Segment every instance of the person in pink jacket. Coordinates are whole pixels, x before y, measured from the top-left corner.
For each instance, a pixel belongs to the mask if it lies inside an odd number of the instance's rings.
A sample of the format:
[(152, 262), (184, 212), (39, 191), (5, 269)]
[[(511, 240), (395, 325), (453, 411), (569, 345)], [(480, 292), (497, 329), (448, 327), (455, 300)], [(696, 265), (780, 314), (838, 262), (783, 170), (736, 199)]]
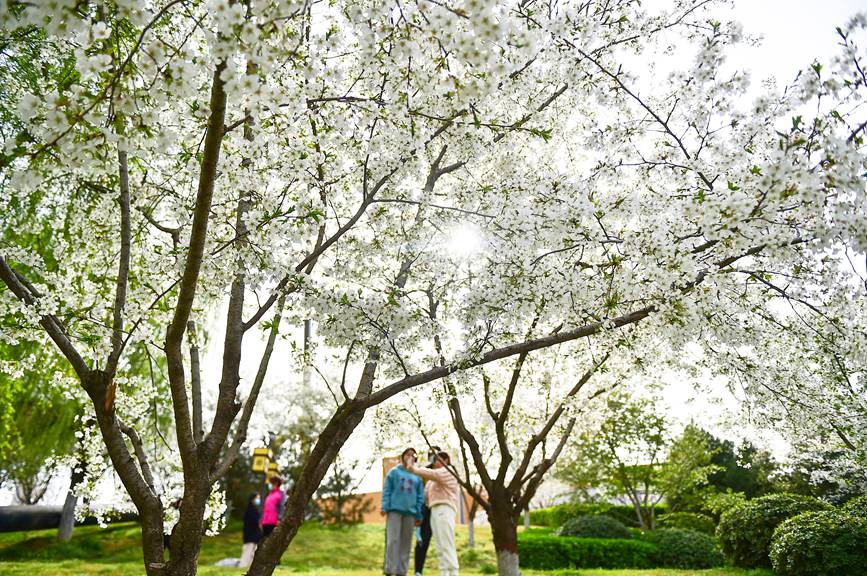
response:
[(438, 558), (438, 562), (441, 576), (458, 576), (459, 567), (455, 544), (455, 521), (458, 510), (460, 495), (460, 487), (456, 477), (449, 469), (450, 461), (449, 455), (445, 452), (439, 451), (436, 455), (434, 463), (431, 469), (416, 467), (414, 463), (407, 467), (408, 471), (421, 477), (428, 481), (425, 486), (425, 497), (427, 505), (431, 511), (431, 527)]
[(286, 494), (281, 490), (282, 480), (279, 476), (273, 476), (270, 481), (272, 488), (265, 500), (263, 508), (262, 519), (262, 534), (264, 539), (269, 536), (279, 522), (284, 512)]

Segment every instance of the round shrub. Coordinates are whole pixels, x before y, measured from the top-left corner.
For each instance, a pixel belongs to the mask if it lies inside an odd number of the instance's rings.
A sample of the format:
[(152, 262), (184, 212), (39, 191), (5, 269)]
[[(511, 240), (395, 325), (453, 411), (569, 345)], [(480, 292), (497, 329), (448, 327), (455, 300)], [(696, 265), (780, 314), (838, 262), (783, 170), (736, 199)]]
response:
[(768, 553), (773, 532), (780, 523), (789, 518), (805, 512), (821, 511), (831, 509), (830, 505), (811, 497), (783, 493), (769, 495), (751, 500), (729, 510), (722, 515), (717, 530), (723, 553), (736, 566), (746, 568), (771, 567)]
[(774, 533), (770, 550), (770, 556), (775, 572), (781, 576), (836, 576), (844, 574), (864, 574), (867, 569), (867, 516), (847, 513), (844, 509), (831, 511), (813, 512), (802, 514), (781, 523)]
[(688, 569), (703, 569), (721, 566), (725, 559), (717, 544), (716, 540), (710, 535), (690, 530), (671, 528), (664, 528), (648, 532), (643, 535), (643, 539), (657, 545), (657, 565), (661, 567)]
[(654, 567), (657, 547), (651, 543), (637, 540), (564, 537), (521, 533), (518, 537), (519, 545), (519, 560), (521, 568), (541, 570), (588, 568), (600, 568), (613, 569), (636, 568), (644, 569)]
[(630, 539), (632, 535), (627, 527), (622, 523), (610, 517), (602, 515), (596, 515), (594, 516), (581, 516), (568, 521), (556, 532), (561, 536), (569, 536), (585, 538)]
[(676, 512), (661, 516), (658, 520), (658, 524), (660, 528), (675, 528), (703, 533), (713, 535), (716, 529), (716, 525), (713, 518), (705, 514), (686, 512)]

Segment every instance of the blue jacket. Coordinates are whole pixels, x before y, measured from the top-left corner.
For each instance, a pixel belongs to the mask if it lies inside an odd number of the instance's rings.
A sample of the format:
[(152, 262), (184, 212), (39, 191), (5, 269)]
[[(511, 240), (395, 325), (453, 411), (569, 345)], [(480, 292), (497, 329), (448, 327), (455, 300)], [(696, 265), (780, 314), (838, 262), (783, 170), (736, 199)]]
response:
[(382, 511), (387, 512), (394, 512), (422, 519), (422, 507), (424, 503), (424, 486), (420, 477), (407, 471), (402, 465), (398, 465), (389, 472), (385, 480), (382, 495)]

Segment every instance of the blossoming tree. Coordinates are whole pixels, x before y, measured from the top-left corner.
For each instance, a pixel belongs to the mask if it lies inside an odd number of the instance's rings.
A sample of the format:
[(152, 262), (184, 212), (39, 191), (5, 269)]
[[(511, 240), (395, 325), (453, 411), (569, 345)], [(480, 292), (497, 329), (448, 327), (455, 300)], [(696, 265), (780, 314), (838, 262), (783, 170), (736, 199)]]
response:
[[(53, 342), (71, 364), (89, 399), (104, 449), (141, 517), (145, 571), (150, 575), (194, 575), (207, 511), (214, 503), (215, 482), (241, 450), (281, 327), (316, 317), (322, 342), (344, 358), (329, 374), (338, 403), (289, 494), (285, 517), (258, 551), (248, 574), (269, 574), (299, 528), (305, 506), (366, 410), (400, 393), (471, 368), (583, 338), (625, 339), (624, 350), (661, 338), (673, 349), (697, 338), (718, 349), (734, 346), (742, 319), (767, 310), (774, 295), (759, 279), (787, 278), (793, 286), (810, 286), (843, 246), (862, 254), (866, 247), (863, 173), (860, 56), (854, 47), (828, 71), (814, 66), (789, 93), (765, 96), (749, 111), (738, 108), (746, 77), (722, 68), (724, 46), (740, 37), (738, 28), (709, 20), (706, 0), (678, 0), (656, 13), (633, 1), (532, 2), (212, 0), (8, 3), (2, 6), (3, 59), (27, 73), (12, 76), (2, 101), (17, 111), (3, 116), (2, 188), (10, 208), (0, 216), (3, 337), (12, 341)], [(219, 383), (201, 380), (199, 327), (221, 301), (225, 333)], [(650, 86), (639, 57), (650, 53), (663, 63), (676, 46), (696, 51), (691, 65), (673, 61), (666, 84)], [(469, 227), (485, 237), (485, 251), (459, 261), (445, 248), (453, 231)], [(261, 328), (267, 341), (254, 379), (240, 381), (245, 336)], [(154, 403), (171, 407), (172, 433), (167, 435), (149, 418)], [(128, 370), (132, 353), (152, 359), (152, 381)], [(162, 545), (167, 516), (174, 516), (170, 558)], [(158, 434), (165, 447), (158, 462), (149, 456)], [(202, 407), (202, 390), (215, 388), (215, 405)], [(178, 510), (168, 506), (174, 487), (183, 491)], [(865, 22), (859, 18), (847, 30), (853, 37)], [(846, 298), (846, 284), (826, 287)], [(35, 229), (53, 233), (35, 242)]]

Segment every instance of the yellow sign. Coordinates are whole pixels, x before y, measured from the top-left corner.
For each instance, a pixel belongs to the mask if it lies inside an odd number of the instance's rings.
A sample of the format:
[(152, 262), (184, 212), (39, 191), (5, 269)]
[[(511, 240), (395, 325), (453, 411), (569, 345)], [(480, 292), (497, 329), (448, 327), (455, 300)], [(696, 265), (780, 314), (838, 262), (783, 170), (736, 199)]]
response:
[(268, 448), (257, 448), (253, 450), (253, 455), (251, 469), (255, 472), (265, 472), (269, 469), (270, 456), (270, 452)]

